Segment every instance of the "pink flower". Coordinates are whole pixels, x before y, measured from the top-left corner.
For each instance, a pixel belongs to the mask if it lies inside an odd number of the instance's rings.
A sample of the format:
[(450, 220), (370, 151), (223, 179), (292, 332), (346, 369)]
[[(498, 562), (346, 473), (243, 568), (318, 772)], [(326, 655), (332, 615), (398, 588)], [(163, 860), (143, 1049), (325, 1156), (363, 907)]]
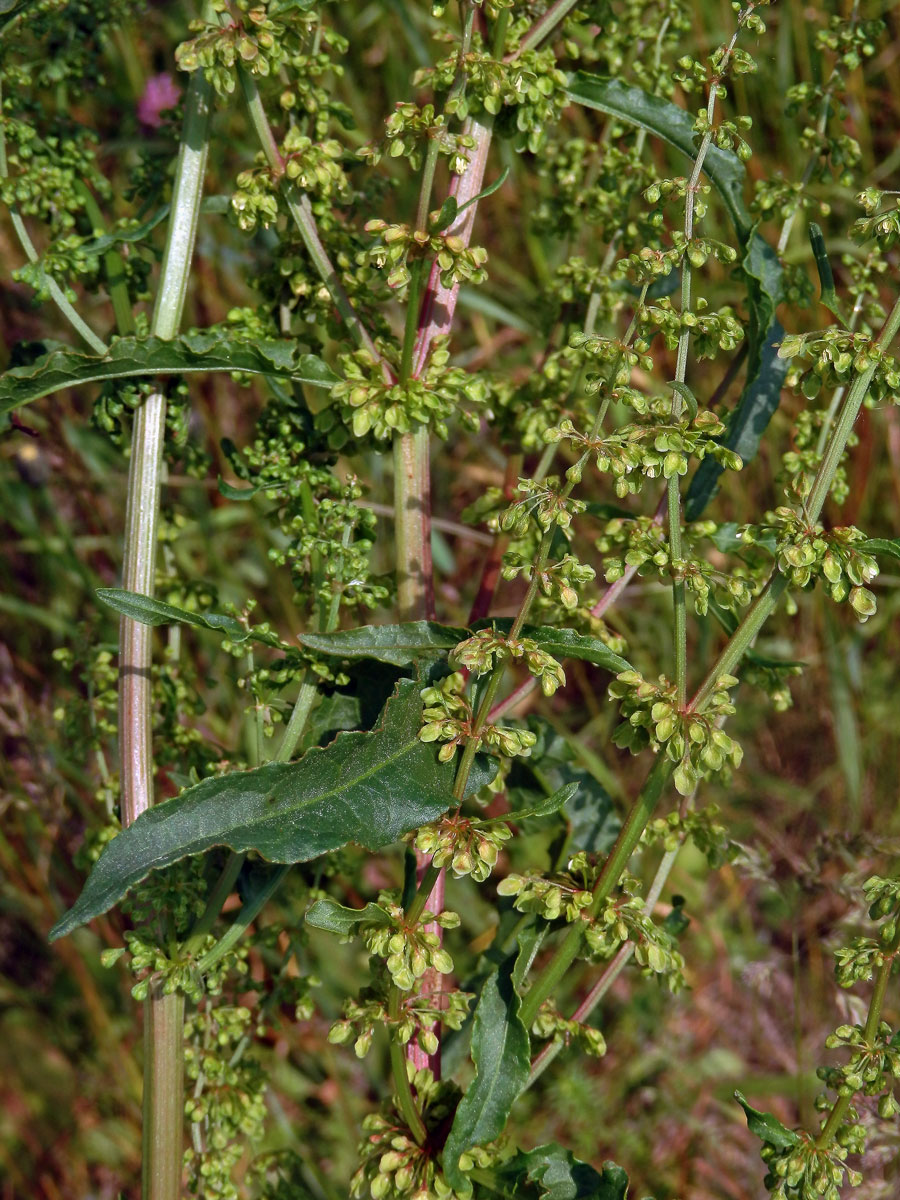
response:
[(149, 77), (137, 107), (137, 115), (141, 123), (150, 128), (158, 128), (162, 123), (161, 112), (175, 107), (181, 97), (181, 91), (170, 74), (164, 73)]

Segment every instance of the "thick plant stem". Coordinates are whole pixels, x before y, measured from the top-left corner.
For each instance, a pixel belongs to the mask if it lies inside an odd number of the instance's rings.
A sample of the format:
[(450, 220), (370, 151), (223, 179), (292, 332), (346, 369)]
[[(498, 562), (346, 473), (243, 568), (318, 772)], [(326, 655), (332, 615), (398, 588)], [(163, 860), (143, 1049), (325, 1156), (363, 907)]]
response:
[(153, 983), (145, 1003), (144, 1024), (144, 1080), (142, 1158), (142, 1194), (145, 1200), (178, 1200), (181, 1193), (182, 1150), (184, 1111), (183, 1033), (184, 993), (163, 994), (160, 983)]
[[(181, 1191), (183, 1118), (183, 994), (164, 994), (159, 986), (151, 986), (145, 1005), (145, 1051), (143, 1113), (143, 1200), (176, 1200)], [(157, 337), (172, 338), (178, 332), (188, 283), (204, 179), (209, 133), (211, 88), (199, 71), (193, 77), (186, 96), (183, 132), (174, 186), (169, 230), (151, 332)], [(152, 690), (152, 628), (125, 618), (120, 622), (119, 687), (119, 727), (123, 825), (129, 825), (152, 804), (154, 775), (151, 722)], [(137, 412), (133, 429), (126, 518), (123, 576), (123, 588), (149, 595), (154, 593), (156, 550), (166, 410), (164, 393), (153, 393)]]
[(398, 616), (401, 621), (428, 619), (434, 616), (434, 602), (430, 539), (430, 500), (429, 433), (427, 425), (421, 424), (410, 432), (396, 437), (393, 444), (395, 523), (398, 598), (397, 602)]

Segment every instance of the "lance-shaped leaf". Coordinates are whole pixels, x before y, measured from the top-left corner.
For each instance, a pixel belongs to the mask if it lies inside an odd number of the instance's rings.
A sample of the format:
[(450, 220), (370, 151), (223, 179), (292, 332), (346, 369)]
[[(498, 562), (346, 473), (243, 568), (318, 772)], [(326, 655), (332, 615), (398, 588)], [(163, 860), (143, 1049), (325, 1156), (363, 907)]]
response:
[(443, 1153), (443, 1171), (448, 1183), (460, 1194), (469, 1195), (472, 1189), (471, 1183), (460, 1167), (460, 1157), (473, 1147), (491, 1142), (502, 1133), (513, 1104), (527, 1082), (530, 1071), (530, 1042), (528, 1033), (519, 1016), (520, 1000), (512, 980), (517, 956), (510, 956), (485, 980), (475, 1012), (471, 1038), (471, 1055), (476, 1073), (457, 1109)]
[(98, 599), (124, 616), (143, 624), (157, 626), (180, 623), (224, 633), (230, 641), (239, 644), (249, 640), (277, 648), (286, 648), (277, 635), (250, 631), (236, 618), (227, 614), (190, 612), (142, 594), (114, 588), (96, 590)]
[(854, 544), (854, 548), (876, 557), (882, 556), (900, 559), (900, 539), (870, 538), (862, 542)]
[(379, 725), (370, 732), (342, 732), (326, 748), (310, 750), (298, 763), (271, 763), (256, 769), (207, 779), (147, 811), (106, 845), (78, 900), (51, 931), (51, 940), (62, 936), (108, 910), (151, 871), (217, 846), (227, 846), (236, 852), (256, 851), (268, 861), (288, 863), (305, 861), (354, 841), (372, 850), (394, 841), (402, 834), (441, 815), (452, 803), (453, 770), (439, 763), (432, 747), (417, 739), (421, 720), (420, 682), (403, 679), (384, 708)]
[(784, 1126), (774, 1115), (753, 1108), (747, 1101), (740, 1091), (736, 1090), (733, 1095), (746, 1114), (749, 1131), (762, 1141), (778, 1148), (785, 1149), (797, 1144), (800, 1140), (798, 1134)]
[(355, 932), (356, 928), (361, 922), (374, 923), (386, 926), (392, 925), (391, 918), (387, 911), (375, 903), (369, 903), (362, 909), (356, 909), (343, 906), (329, 898), (323, 898), (316, 901), (308, 910), (305, 917), (306, 923), (316, 928), (344, 936), (348, 936)]
[(578, 783), (572, 782), (561, 787), (543, 800), (532, 806), (523, 808), (492, 820), (496, 822), (502, 822), (512, 821), (519, 822), (529, 818), (550, 816), (556, 813), (573, 798), (578, 790)]
[(333, 386), (339, 379), (319, 357), (301, 352), (298, 343), (291, 340), (251, 341), (240, 338), (228, 330), (215, 329), (181, 335), (173, 339), (122, 337), (113, 342), (105, 356), (98, 356), (67, 348), (57, 348), (28, 365), (11, 369), (0, 378), (0, 415), (58, 390), (86, 383), (121, 379), (216, 371), (239, 372), (283, 377), (325, 388)]
[(394, 625), (366, 626), (330, 634), (303, 633), (298, 640), (306, 648), (325, 655), (351, 659), (359, 658), (370, 659), (398, 667), (404, 667), (424, 657), (433, 657), (449, 650), (469, 636), (469, 630), (444, 626), (430, 621), (418, 621)]
[[(628, 661), (616, 654), (600, 639), (580, 634), (568, 628), (559, 629), (547, 626), (524, 626), (520, 636), (534, 640), (539, 647), (558, 658), (573, 658), (593, 663), (615, 674), (632, 669)], [(499, 632), (508, 633), (512, 625), (510, 619), (477, 622), (472, 628), (479, 628), (493, 625)]]

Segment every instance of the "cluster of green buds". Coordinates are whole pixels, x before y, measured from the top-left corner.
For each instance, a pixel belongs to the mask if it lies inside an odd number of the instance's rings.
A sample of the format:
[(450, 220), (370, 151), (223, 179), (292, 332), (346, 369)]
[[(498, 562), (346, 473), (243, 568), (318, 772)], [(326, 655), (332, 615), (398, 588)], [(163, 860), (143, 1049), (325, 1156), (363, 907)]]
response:
[(276, 221), (279, 211), (278, 188), (282, 178), (286, 178), (302, 190), (336, 203), (345, 202), (351, 197), (349, 183), (340, 162), (343, 152), (341, 144), (331, 138), (317, 143), (293, 127), (288, 131), (281, 149), (283, 168), (278, 174), (274, 173), (262, 154), (257, 155), (256, 165), (239, 173), (236, 181), (237, 187), (231, 198), (231, 210), (240, 230), (250, 234), (259, 227), (268, 228)]
[(399, 101), (385, 123), (385, 137), (382, 143), (371, 143), (359, 149), (359, 156), (371, 165), (377, 164), (386, 150), (390, 158), (404, 157), (408, 160), (413, 171), (419, 171), (422, 166), (425, 146), (433, 142), (438, 144), (440, 154), (447, 158), (450, 171), (456, 174), (463, 174), (468, 164), (468, 152), (476, 146), (473, 136), (449, 130), (447, 116), (435, 112), (434, 104), (419, 105), (411, 102)]
[[(689, 179), (682, 177), (656, 179), (643, 190), (643, 197), (649, 204), (656, 205), (683, 203), (689, 193)], [(706, 214), (707, 206), (705, 198), (711, 191), (710, 184), (698, 184), (694, 192), (694, 217), (701, 220)], [(663, 224), (661, 218), (658, 224)]]
[(855, 240), (861, 243), (875, 240), (880, 251), (884, 254), (900, 242), (900, 206), (895, 202), (889, 203), (887, 208), (882, 207), (888, 194), (872, 187), (866, 189), (857, 196), (857, 201), (865, 211), (866, 216), (858, 219), (852, 227), (851, 233)]
[(443, 929), (456, 928), (460, 922), (459, 914), (446, 910), (438, 915), (425, 911), (416, 926), (412, 928), (407, 923), (403, 906), (389, 898), (379, 898), (379, 903), (388, 915), (390, 924), (381, 920), (359, 922), (359, 933), (369, 953), (383, 959), (394, 984), (403, 991), (410, 991), (429, 968), (441, 974), (450, 974), (453, 969), (452, 957), (442, 948), (440, 935), (424, 927), (430, 924), (437, 924)]
[(788, 374), (788, 385), (799, 389), (807, 399), (814, 399), (821, 390), (847, 386), (854, 376), (874, 367), (874, 373), (868, 391), (870, 401), (876, 404), (882, 402), (896, 403), (900, 392), (900, 363), (865, 332), (853, 332), (833, 327), (820, 334), (797, 334), (784, 336), (779, 349), (779, 357), (794, 360)]
[(211, 23), (198, 19), (190, 22), (189, 30), (197, 36), (177, 47), (176, 59), (179, 69), (186, 72), (201, 70), (221, 98), (228, 99), (237, 87), (237, 70), (239, 66), (255, 77), (275, 76), (286, 63), (292, 39), (288, 35), (290, 27), (276, 16), (284, 14), (286, 6), (267, 0), (211, 0), (211, 8), (217, 19)]
[(437, 684), (424, 688), (420, 694), (424, 703), (423, 722), (418, 738), (425, 742), (442, 742), (438, 757), (441, 762), (448, 762), (454, 757), (457, 748), (468, 740), (472, 732), (472, 708), (465, 694), (466, 680), (463, 672), (455, 672), (441, 679)]
[(721, 675), (702, 712), (678, 709), (675, 685), (661, 675), (656, 683), (646, 680), (635, 670), (619, 673), (608, 689), (612, 697), (621, 700), (621, 715), (625, 719), (612, 735), (614, 743), (635, 753), (648, 746), (665, 753), (669, 760), (678, 764), (674, 773), (674, 784), (681, 795), (690, 795), (695, 789), (701, 775), (710, 775), (730, 766), (740, 767), (742, 748), (718, 726), (720, 722), (735, 711), (728, 692), (739, 682), (734, 676)]
[(559, 602), (568, 612), (578, 608), (579, 600), (578, 588), (594, 579), (596, 572), (591, 566), (581, 563), (571, 553), (556, 561), (546, 562), (542, 566), (514, 552), (507, 552), (504, 556), (501, 574), (504, 580), (510, 581), (523, 574), (531, 578), (537, 577), (539, 590), (545, 598)]
[[(782, 455), (782, 472), (779, 477), (800, 500), (805, 499), (811, 490), (816, 472), (821, 462), (822, 455), (819, 446), (821, 430), (826, 419), (825, 411), (804, 407), (797, 415), (791, 430), (790, 448)], [(845, 456), (837, 466), (829, 494), (837, 506), (841, 506), (849, 496), (849, 486)], [(848, 450), (858, 444), (858, 434), (851, 432), (847, 441)]]
[(893, 1089), (895, 1082), (900, 1076), (900, 1046), (890, 1026), (882, 1021), (874, 1034), (869, 1038), (863, 1025), (841, 1025), (825, 1040), (828, 1049), (843, 1049), (849, 1052), (849, 1059), (843, 1066), (819, 1068), (818, 1074), (828, 1087), (841, 1096), (851, 1096), (861, 1093), (869, 1097), (880, 1096), (878, 1111), (881, 1118), (888, 1119), (900, 1111)]
[(504, 844), (512, 835), (505, 822), (476, 819), (450, 814), (432, 824), (421, 827), (413, 836), (415, 848), (423, 853), (432, 855), (433, 866), (441, 868), (449, 867), (455, 877), (471, 876), (476, 882), (482, 882), (488, 878)]
[(776, 541), (775, 557), (778, 568), (797, 587), (808, 588), (818, 576), (824, 579), (826, 588), (833, 600), (840, 602), (848, 600), (862, 623), (876, 612), (876, 597), (864, 586), (879, 574), (876, 558), (865, 551), (866, 535), (854, 526), (838, 527), (826, 532), (822, 525), (810, 523), (806, 517), (785, 506), (781, 506), (773, 512), (767, 513), (765, 522), (758, 526), (746, 526), (741, 529), (742, 540), (749, 545), (760, 544), (765, 536), (774, 533)]
[(377, 268), (390, 267), (386, 282), (393, 289), (404, 288), (411, 279), (409, 264), (416, 259), (433, 258), (439, 268), (441, 284), (446, 288), (465, 283), (477, 286), (488, 278), (484, 265), (487, 260), (487, 251), (482, 247), (470, 246), (459, 236), (442, 231), (412, 229), (408, 224), (389, 224), (380, 218), (366, 222), (365, 228), (368, 233), (381, 233), (381, 241), (368, 251), (368, 261)]
[[(454, 415), (471, 429), (478, 430), (478, 418), (464, 407), (464, 402), (481, 403), (485, 395), (483, 381), (460, 368), (448, 366), (450, 356), (446, 336), (435, 339), (427, 364), (419, 377), (400, 383), (389, 369), (386, 374), (384, 359), (377, 359), (365, 348), (340, 356), (337, 369), (343, 377), (329, 392), (330, 409), (322, 410), (332, 416), (335, 408), (358, 439), (370, 434), (381, 441), (397, 434), (409, 432), (416, 424), (427, 424), (442, 438), (448, 437), (447, 419)], [(324, 418), (316, 423), (322, 428), (326, 423)]]
[(261, 1137), (267, 1115), (265, 1096), (268, 1078), (255, 1057), (239, 1052), (252, 1031), (253, 1013), (243, 1005), (204, 1005), (186, 1017), (184, 1058), (186, 1079), (192, 1084), (185, 1102), (185, 1111), (194, 1132), (185, 1156), (190, 1192), (230, 1200), (238, 1200), (239, 1192), (232, 1178), (233, 1169), (246, 1151), (247, 1138), (255, 1141)]
[(521, 537), (527, 533), (532, 518), (540, 528), (545, 533), (555, 527), (565, 533), (569, 530), (573, 517), (585, 511), (587, 502), (572, 499), (561, 485), (558, 476), (548, 476), (542, 481), (519, 479), (517, 491), (524, 497), (508, 507), (499, 516), (497, 524), (500, 531)]
[(90, 130), (71, 131), (64, 137), (54, 136), (43, 140), (35, 127), (33, 119), (19, 120), (4, 113), (4, 137), (6, 141), (6, 168), (0, 181), (0, 198), (5, 206), (17, 209), (24, 215), (37, 217), (57, 234), (65, 234), (72, 230), (83, 205), (78, 189), (78, 184), (86, 184), (104, 199), (110, 196), (110, 183), (98, 169), (96, 159), (97, 136)]
[(498, 895), (513, 897), (513, 904), (517, 911), (536, 914), (548, 921), (563, 920), (571, 922), (582, 919), (582, 914), (592, 905), (593, 892), (580, 881), (568, 876), (552, 879), (534, 873), (525, 875), (511, 873), (497, 884)]
[(619, 260), (616, 267), (617, 274), (628, 278), (637, 284), (650, 284), (669, 275), (680, 267), (684, 259), (695, 269), (701, 269), (710, 258), (727, 266), (736, 262), (737, 251), (731, 246), (718, 240), (696, 236), (687, 239), (682, 231), (675, 230), (671, 236), (672, 246), (660, 248), (645, 246)]
[[(741, 470), (742, 462), (739, 456), (716, 440), (724, 431), (724, 426), (712, 410), (699, 411), (691, 418), (688, 414), (677, 420), (658, 414), (658, 401), (649, 414), (606, 435), (591, 436), (577, 430), (568, 417), (554, 428), (547, 430), (544, 436), (548, 443), (566, 440), (583, 453), (594, 454), (598, 471), (613, 475), (616, 494), (621, 497), (639, 492), (645, 479), (686, 475), (691, 457), (701, 460), (709, 454), (726, 469)], [(581, 471), (579, 463), (567, 472), (568, 479), (578, 481)]]
[(879, 876), (871, 876), (863, 886), (871, 921), (884, 920), (878, 938), (858, 937), (848, 946), (839, 948), (835, 951), (837, 980), (841, 987), (849, 987), (860, 981), (871, 979), (875, 971), (883, 966), (887, 954), (893, 952), (900, 920), (900, 880), (890, 879)]
[(527, 50), (509, 61), (497, 60), (482, 49), (480, 36), (476, 34), (470, 51), (461, 58), (455, 50), (434, 67), (419, 70), (414, 77), (416, 87), (428, 86), (439, 92), (451, 91), (461, 69), (465, 73), (466, 89), (453, 91), (446, 105), (447, 110), (463, 121), (470, 112), (484, 112), (500, 117), (498, 124), (501, 131), (511, 136), (517, 149), (537, 153), (543, 142), (546, 128), (556, 122), (568, 102), (566, 94), (567, 76), (557, 65), (553, 47)]
[(536, 1038), (567, 1046), (575, 1045), (588, 1055), (599, 1058), (606, 1054), (607, 1046), (602, 1031), (578, 1021), (564, 1018), (551, 1000), (545, 1000), (541, 1006), (531, 1028), (531, 1034)]
[[(368, 1196), (373, 1200), (455, 1200), (456, 1194), (446, 1181), (434, 1153), (434, 1146), (441, 1144), (460, 1099), (460, 1088), (448, 1081), (435, 1082), (432, 1073), (424, 1068), (417, 1071), (407, 1063), (410, 1081), (415, 1090), (427, 1135), (424, 1144), (419, 1145), (393, 1100), (382, 1112), (370, 1114), (363, 1121), (363, 1139), (358, 1149), (362, 1162), (351, 1181), (350, 1196), (357, 1200)], [(497, 1159), (497, 1150), (473, 1147), (459, 1158), (460, 1170), (467, 1172), (476, 1167), (487, 1168)]]
[(722, 572), (693, 549), (696, 543), (715, 534), (717, 527), (713, 521), (699, 521), (683, 526), (683, 558), (671, 561), (668, 538), (662, 525), (648, 516), (638, 516), (634, 518), (616, 517), (609, 521), (595, 544), (604, 555), (605, 579), (611, 583), (621, 578), (629, 567), (636, 567), (641, 574), (649, 570), (683, 580), (693, 599), (696, 612), (701, 615), (707, 614), (710, 596), (721, 606), (730, 609), (748, 604), (753, 596), (751, 582), (744, 576), (740, 565), (731, 573)]
[(522, 660), (532, 676), (539, 680), (543, 694), (548, 697), (552, 696), (560, 686), (565, 686), (566, 679), (562, 666), (553, 656), (543, 649), (531, 638), (517, 638), (503, 634), (492, 628), (484, 628), (457, 645), (450, 651), (449, 658), (450, 665), (456, 668), (461, 667), (476, 675), (482, 675), (490, 672), (499, 665), (510, 660)]
[(710, 868), (714, 870), (729, 862), (733, 862), (741, 853), (740, 846), (729, 838), (727, 827), (716, 819), (720, 811), (717, 805), (713, 804), (699, 810), (682, 813), (676, 809), (665, 816), (652, 819), (646, 827), (642, 835), (642, 843), (649, 845), (661, 844), (668, 853), (676, 850), (689, 838), (706, 858)]
[(144, 929), (126, 931), (124, 937), (127, 946), (107, 949), (101, 953), (101, 965), (108, 968), (124, 957), (129, 970), (137, 979), (131, 990), (135, 1000), (145, 1000), (152, 984), (160, 984), (163, 994), (183, 993), (196, 1005), (203, 997), (220, 994), (227, 978), (234, 975), (245, 976), (248, 972), (248, 948), (239, 946), (220, 956), (214, 964), (201, 974), (198, 963), (205, 953), (212, 949), (217, 939), (210, 934), (189, 954), (177, 952), (171, 956), (160, 948), (156, 940)]
[(654, 329), (659, 330), (667, 349), (675, 350), (684, 332), (690, 332), (692, 353), (699, 359), (712, 359), (720, 353), (733, 351), (743, 340), (745, 335), (744, 326), (729, 306), (707, 313), (708, 302), (701, 297), (696, 298), (694, 310), (685, 311), (674, 308), (669, 298), (665, 297), (655, 304), (643, 306), (638, 316), (645, 338), (651, 336)]
[(841, 1190), (845, 1177), (852, 1186), (858, 1186), (864, 1177), (857, 1171), (848, 1169), (845, 1162), (848, 1153), (855, 1152), (856, 1148), (837, 1144), (821, 1150), (807, 1133), (798, 1133), (795, 1141), (785, 1145), (764, 1144), (760, 1155), (770, 1171), (763, 1182), (776, 1200), (841, 1200)]
[(334, 1023), (329, 1030), (328, 1039), (332, 1044), (346, 1044), (353, 1041), (355, 1055), (363, 1059), (370, 1049), (377, 1029), (387, 1028), (391, 1037), (402, 1045), (407, 1045), (415, 1036), (418, 1046), (427, 1054), (436, 1054), (439, 1043), (433, 1027), (439, 1022), (448, 1029), (459, 1030), (466, 1020), (472, 995), (455, 989), (441, 992), (438, 998), (422, 993), (415, 993), (402, 998), (398, 1015), (390, 1016), (384, 988), (376, 986), (362, 990), (358, 999), (350, 998), (344, 1002), (341, 1019)]

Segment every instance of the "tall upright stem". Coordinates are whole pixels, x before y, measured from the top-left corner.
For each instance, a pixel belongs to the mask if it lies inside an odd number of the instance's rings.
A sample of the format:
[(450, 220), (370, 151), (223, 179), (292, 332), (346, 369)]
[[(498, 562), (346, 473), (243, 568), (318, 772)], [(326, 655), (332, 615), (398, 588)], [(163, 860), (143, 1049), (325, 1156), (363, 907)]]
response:
[[(164, 994), (159, 986), (151, 986), (145, 1005), (145, 1041), (143, 1113), (143, 1200), (177, 1200), (181, 1192), (183, 1120), (183, 994)], [(193, 75), (185, 99), (185, 118), (173, 191), (170, 223), (151, 331), (157, 337), (172, 339), (179, 329), (189, 278), (208, 150), (211, 88), (199, 71)], [(124, 617), (120, 624), (119, 689), (119, 727), (123, 825), (129, 825), (152, 804), (154, 769), (152, 747), (152, 628)], [(128, 486), (123, 572), (123, 588), (152, 596), (154, 591), (157, 535), (167, 400), (162, 392), (154, 392), (138, 410), (134, 424)]]

